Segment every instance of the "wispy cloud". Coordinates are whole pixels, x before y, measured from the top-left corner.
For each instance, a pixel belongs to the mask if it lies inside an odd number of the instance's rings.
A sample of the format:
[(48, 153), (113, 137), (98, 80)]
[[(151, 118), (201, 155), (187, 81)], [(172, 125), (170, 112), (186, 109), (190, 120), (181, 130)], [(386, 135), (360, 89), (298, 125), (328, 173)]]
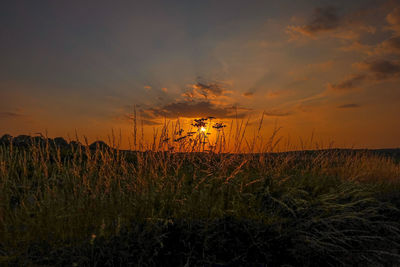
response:
[(379, 82), (388, 80), (393, 79), (398, 79), (400, 76), (400, 63), (396, 61), (393, 61), (381, 59), (366, 61), (354, 64), (360, 69), (364, 71), (364, 72), (353, 74), (346, 78), (342, 81), (334, 84), (330, 83), (328, 85), (328, 89), (332, 90), (347, 91), (352, 90), (358, 88), (367, 82)]
[(361, 68), (366, 70), (369, 74), (369, 78), (373, 80), (378, 80), (378, 81), (387, 79), (397, 77), (400, 75), (400, 66), (399, 62), (382, 59), (378, 59), (378, 60), (367, 61), (363, 62), (358, 65)]
[(362, 107), (358, 104), (352, 103), (348, 104), (345, 104), (337, 106), (337, 108), (346, 109), (353, 108), (357, 108)]
[[(198, 78), (196, 82), (192, 84), (177, 98), (169, 101), (165, 101), (164, 104), (147, 106), (140, 109), (140, 115), (146, 125), (155, 125), (161, 123), (164, 118), (169, 119), (175, 119), (179, 117), (184, 118), (191, 118), (212, 116), (220, 119), (233, 118), (242, 118), (246, 116), (250, 110), (236, 103), (227, 96), (233, 92), (228, 90), (227, 85), (221, 82), (209, 82)], [(246, 96), (250, 97), (253, 93), (247, 91)]]
[[(138, 116), (136, 119), (138, 124), (142, 124), (145, 126), (153, 126), (163, 124), (161, 123), (163, 122), (148, 118), (142, 111), (140, 111), (138, 112)], [(134, 118), (133, 114), (127, 113), (122, 116), (117, 116), (116, 119), (118, 120), (122, 119), (126, 121), (133, 122)]]
[(250, 91), (246, 91), (248, 92), (244, 92), (243, 95), (243, 96), (247, 97), (251, 97), (254, 96), (254, 92)]
[(139, 123), (143, 123), (143, 125), (148, 126), (154, 126), (162, 124), (161, 122), (153, 120), (144, 119), (140, 119), (139, 122)]
[(156, 118), (171, 118), (184, 117), (188, 118), (209, 116), (213, 116), (219, 118), (225, 118), (244, 117), (246, 112), (240, 111), (237, 115), (237, 109), (233, 106), (218, 106), (208, 101), (201, 101), (199, 102), (178, 102), (170, 103), (158, 108), (151, 108), (146, 111)]
[(378, 44), (374, 51), (374, 54), (400, 54), (400, 36), (394, 36), (384, 41), (380, 44)]
[(220, 97), (230, 92), (225, 88), (224, 84), (216, 82), (208, 82), (200, 81), (198, 78), (198, 81), (190, 86), (182, 95), (183, 96), (188, 100), (193, 101), (191, 100), (202, 99), (212, 99)]
[(354, 42), (345, 45), (339, 48), (339, 50), (346, 52), (356, 52), (366, 54), (371, 54), (374, 47), (374, 46), (363, 44), (362, 43), (358, 41), (354, 41)]
[(400, 7), (395, 7), (386, 17), (386, 21), (388, 22), (389, 26), (388, 28), (390, 29), (399, 35), (400, 35)]
[[(348, 52), (359, 52), (364, 53), (370, 56), (382, 55), (387, 54), (400, 54), (400, 7), (392, 7), (391, 9), (383, 19), (386, 21), (386, 26), (382, 26), (383, 30), (390, 31), (392, 32), (392, 35), (388, 38), (380, 41), (374, 44), (369, 43), (369, 44), (362, 43), (357, 40), (351, 43), (352, 44), (347, 44), (341, 47), (340, 50)], [(388, 7), (385, 8), (385, 5), (381, 6), (387, 11)]]
[(308, 24), (301, 26), (289, 26), (288, 29), (289, 33), (299, 33), (311, 37), (315, 36), (315, 34), (323, 32), (331, 31), (339, 27), (340, 23), (340, 19), (338, 14), (338, 10), (336, 7), (328, 6), (330, 7), (316, 8), (314, 11), (310, 20)]
[(14, 118), (23, 117), (23, 114), (15, 112), (9, 111), (2, 111), (4, 112), (0, 112), (0, 118)]
[(275, 110), (270, 110), (268, 111), (264, 111), (264, 113), (267, 117), (268, 116), (283, 117), (288, 116), (293, 114), (294, 113), (289, 111)]
[(343, 91), (352, 90), (359, 87), (358, 86), (368, 77), (366, 75), (362, 74), (353, 74), (349, 76), (342, 81), (338, 83), (334, 84), (330, 83), (328, 85), (328, 89), (331, 90), (336, 90)]
[(307, 24), (298, 26), (291, 25), (287, 27), (287, 33), (291, 36), (291, 40), (295, 40), (302, 36), (315, 39), (321, 35), (325, 35), (331, 37), (347, 40), (357, 40), (362, 33), (376, 33), (376, 27), (369, 25), (367, 17), (371, 14), (371, 10), (358, 11), (346, 14), (341, 14), (339, 8), (332, 6), (315, 8)]

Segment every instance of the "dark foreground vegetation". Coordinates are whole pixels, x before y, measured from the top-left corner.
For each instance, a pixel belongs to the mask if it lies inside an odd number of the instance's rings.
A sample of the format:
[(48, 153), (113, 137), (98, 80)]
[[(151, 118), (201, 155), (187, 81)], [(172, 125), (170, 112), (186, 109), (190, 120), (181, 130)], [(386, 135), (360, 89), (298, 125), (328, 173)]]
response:
[(267, 154), (181, 153), (159, 152), (125, 152), (109, 148), (102, 142), (90, 146), (58, 140), (34, 139), (27, 137), (19, 143), (6, 136), (1, 139), (0, 152), (0, 265), (30, 266), (261, 266), (400, 266), (400, 168), (398, 150), (374, 151), (329, 150)]

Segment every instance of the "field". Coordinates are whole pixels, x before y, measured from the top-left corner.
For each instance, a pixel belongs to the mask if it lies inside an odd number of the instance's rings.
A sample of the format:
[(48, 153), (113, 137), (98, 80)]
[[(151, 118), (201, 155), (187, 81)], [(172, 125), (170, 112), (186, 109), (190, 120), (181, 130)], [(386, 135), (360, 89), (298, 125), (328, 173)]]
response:
[(0, 265), (21, 266), (131, 266), (376, 266), (400, 266), (400, 167), (398, 150), (377, 151), (332, 149), (278, 153), (224, 153), (220, 152), (126, 151), (110, 148), (100, 143), (91, 146), (78, 143), (58, 144), (41, 138), (31, 139), (29, 143), (3, 143), (0, 147)]

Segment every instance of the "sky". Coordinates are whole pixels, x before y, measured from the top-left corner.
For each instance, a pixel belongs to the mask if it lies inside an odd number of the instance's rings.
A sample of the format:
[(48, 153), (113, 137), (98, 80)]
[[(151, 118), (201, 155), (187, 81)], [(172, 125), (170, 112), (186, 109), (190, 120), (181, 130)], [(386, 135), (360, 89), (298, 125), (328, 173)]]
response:
[(379, 148), (400, 147), (400, 1), (343, 0), (279, 1), (238, 1), (234, 0), (194, 1), (45, 1), (3, 1), (0, 5), (0, 133), (12, 135), (46, 133), (49, 137), (61, 136), (72, 139), (76, 134), (86, 136), (91, 140), (104, 139), (114, 132), (121, 135), (126, 147), (132, 135), (132, 119), (135, 108), (145, 136), (149, 137), (167, 121), (181, 120), (188, 125), (193, 118), (211, 115), (228, 124), (233, 120), (249, 120), (249, 128), (258, 126), (258, 121), (263, 117), (263, 132), (267, 137), (277, 125), (281, 127), (280, 134), (295, 145), (311, 136), (339, 147)]

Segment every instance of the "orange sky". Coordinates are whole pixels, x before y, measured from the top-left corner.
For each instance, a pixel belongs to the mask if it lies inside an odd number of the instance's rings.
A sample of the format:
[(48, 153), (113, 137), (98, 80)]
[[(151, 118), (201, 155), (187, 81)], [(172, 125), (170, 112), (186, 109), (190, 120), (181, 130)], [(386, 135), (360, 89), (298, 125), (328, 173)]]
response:
[(0, 134), (31, 134), (47, 132), (50, 137), (60, 136), (74, 138), (75, 132), (92, 140), (105, 139), (113, 132), (122, 136), (123, 147), (127, 149), (132, 133), (133, 108), (135, 105), (140, 124), (143, 120), (145, 137), (151, 138), (154, 131), (160, 131), (165, 120), (173, 122), (179, 117), (186, 130), (193, 118), (213, 116), (230, 126), (231, 120), (237, 118), (250, 121), (247, 138), (251, 139), (264, 111), (262, 135), (269, 137), (276, 125), (282, 127), (279, 134), (290, 141), (292, 148), (300, 148), (300, 139), (321, 143), (326, 146), (332, 141), (334, 146), (372, 148), (400, 147), (400, 1), (346, 1), (325, 1), (282, 1), (278, 4), (267, 1), (203, 1), (197, 4), (179, 0), (173, 5), (158, 0), (146, 3), (112, 4), (107, 1), (98, 1), (94, 4), (41, 2), (40, 4), (29, 1), (7, 3), (0, 17), (0, 33), (4, 38), (0, 45)]

